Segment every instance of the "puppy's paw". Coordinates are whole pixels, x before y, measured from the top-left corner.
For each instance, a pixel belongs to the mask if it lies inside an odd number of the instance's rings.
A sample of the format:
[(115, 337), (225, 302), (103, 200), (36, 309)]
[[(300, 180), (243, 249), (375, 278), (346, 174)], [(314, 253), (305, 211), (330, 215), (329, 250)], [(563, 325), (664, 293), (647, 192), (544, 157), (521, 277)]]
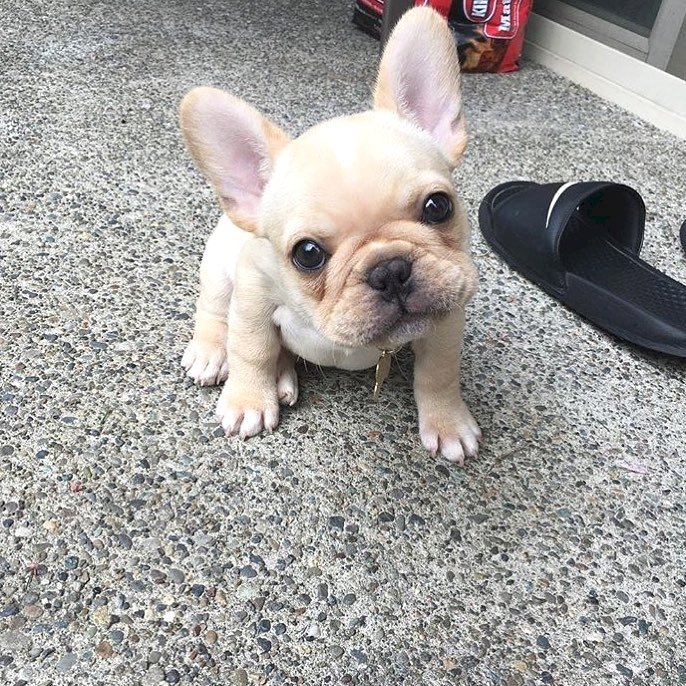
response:
[(228, 367), (226, 347), (225, 343), (194, 337), (188, 345), (183, 356), (181, 363), (187, 374), (191, 378), (200, 386), (207, 386), (219, 384), (228, 377)]
[(277, 426), (279, 418), (279, 405), (275, 389), (270, 389), (260, 392), (251, 388), (236, 387), (229, 382), (224, 386), (217, 405), (216, 413), (227, 436), (238, 435), (244, 440), (259, 433), (264, 430), (270, 432)]
[(293, 358), (290, 353), (282, 354), (279, 361), (276, 384), (277, 384), (277, 394), (280, 404), (292, 406), (296, 403), (298, 397), (298, 379)]
[(420, 437), (425, 448), (433, 455), (440, 453), (445, 459), (463, 465), (465, 457), (475, 457), (478, 452), (479, 442), (481, 438), (481, 432), (465, 403), (461, 400), (456, 404), (437, 405), (428, 410), (420, 411)]

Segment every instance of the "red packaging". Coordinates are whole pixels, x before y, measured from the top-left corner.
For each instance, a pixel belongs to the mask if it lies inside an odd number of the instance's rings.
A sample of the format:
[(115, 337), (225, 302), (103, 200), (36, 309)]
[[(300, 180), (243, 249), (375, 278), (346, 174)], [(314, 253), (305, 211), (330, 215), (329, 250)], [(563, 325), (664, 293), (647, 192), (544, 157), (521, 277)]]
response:
[[(429, 5), (446, 17), (455, 37), (463, 71), (470, 72), (508, 72), (517, 70), (524, 39), (524, 31), (532, 6), (532, 0), (413, 0), (416, 6)], [(384, 4), (383, 0), (357, 0), (353, 19), (356, 24), (373, 35), (379, 37)]]
[(517, 70), (524, 39), (524, 30), (531, 10), (532, 0), (415, 0), (415, 6), (430, 5), (446, 17), (456, 39), (462, 70), (469, 72), (508, 72)]

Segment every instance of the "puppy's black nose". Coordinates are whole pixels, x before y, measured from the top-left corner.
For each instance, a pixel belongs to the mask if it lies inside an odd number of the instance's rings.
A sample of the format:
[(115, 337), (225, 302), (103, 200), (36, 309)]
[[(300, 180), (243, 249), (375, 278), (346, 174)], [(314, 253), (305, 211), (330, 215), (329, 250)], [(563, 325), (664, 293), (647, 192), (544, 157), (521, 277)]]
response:
[(380, 292), (382, 298), (390, 302), (396, 299), (403, 301), (412, 289), (412, 284), (410, 280), (412, 269), (412, 263), (406, 259), (397, 257), (387, 260), (383, 260), (373, 267), (368, 274), (367, 281), (372, 288)]

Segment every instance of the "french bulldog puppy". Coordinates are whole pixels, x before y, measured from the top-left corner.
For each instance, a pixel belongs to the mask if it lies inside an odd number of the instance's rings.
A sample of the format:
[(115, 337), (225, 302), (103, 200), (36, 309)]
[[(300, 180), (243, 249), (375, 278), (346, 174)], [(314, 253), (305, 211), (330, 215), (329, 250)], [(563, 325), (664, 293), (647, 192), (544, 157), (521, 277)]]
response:
[(459, 64), (454, 41), (445, 20), (433, 10), (423, 7), (407, 11), (394, 30), (381, 59), (371, 110), (322, 122), (294, 139), (244, 101), (215, 88), (199, 87), (186, 94), (180, 109), (181, 128), (191, 157), (214, 187), (224, 213), (208, 241), (200, 268), (200, 289), (193, 336), (181, 364), (200, 386), (225, 382), (216, 410), (226, 434), (246, 438), (277, 427), (280, 403), (293, 405), (298, 397), (297, 357), (318, 365), (352, 369), (372, 368), (389, 352), (411, 342), (414, 352), (414, 388), (422, 443), (429, 452), (459, 463), (476, 454), (481, 432), (460, 395), (460, 363), (465, 306), (476, 289), (477, 275), (470, 257), (468, 221), (453, 184), (452, 173), (466, 148), (467, 138), (461, 100)]

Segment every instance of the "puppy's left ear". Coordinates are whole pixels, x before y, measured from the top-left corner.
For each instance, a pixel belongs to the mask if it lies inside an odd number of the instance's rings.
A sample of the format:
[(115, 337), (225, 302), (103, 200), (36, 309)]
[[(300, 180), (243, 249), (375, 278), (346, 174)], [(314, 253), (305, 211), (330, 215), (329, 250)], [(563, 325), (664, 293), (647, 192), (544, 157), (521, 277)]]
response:
[(389, 110), (410, 121), (431, 134), (438, 147), (452, 166), (456, 166), (467, 145), (467, 137), (460, 92), (460, 68), (454, 39), (446, 21), (435, 11), (428, 7), (417, 7), (405, 13), (394, 29), (385, 48), (380, 65), (374, 96), (374, 108)]

